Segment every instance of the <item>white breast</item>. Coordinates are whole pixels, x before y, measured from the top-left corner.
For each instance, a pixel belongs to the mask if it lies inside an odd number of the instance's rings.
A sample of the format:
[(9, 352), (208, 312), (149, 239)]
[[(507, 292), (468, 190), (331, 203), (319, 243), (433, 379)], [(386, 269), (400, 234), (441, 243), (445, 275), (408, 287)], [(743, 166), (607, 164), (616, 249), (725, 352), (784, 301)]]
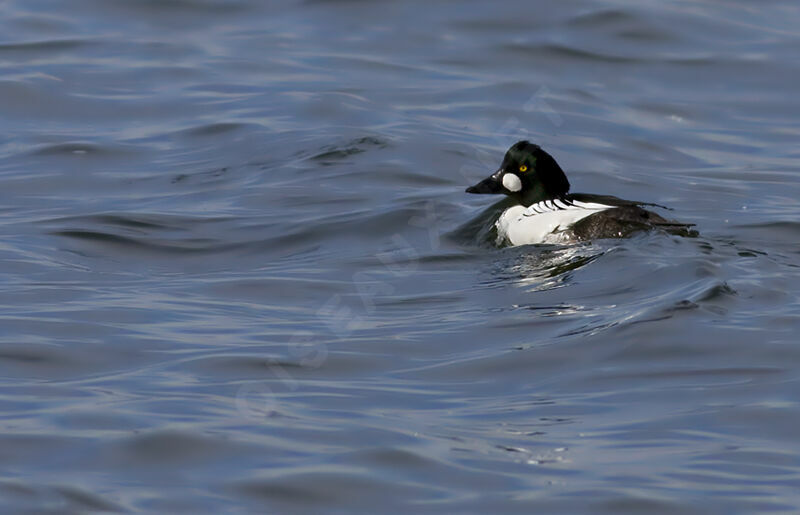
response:
[(568, 203), (557, 199), (542, 201), (527, 207), (520, 205), (511, 207), (504, 211), (496, 223), (498, 234), (498, 243), (508, 242), (512, 245), (518, 245), (542, 243), (561, 243), (569, 239), (569, 235), (564, 233), (572, 224), (590, 215), (614, 207), (602, 204), (572, 201)]

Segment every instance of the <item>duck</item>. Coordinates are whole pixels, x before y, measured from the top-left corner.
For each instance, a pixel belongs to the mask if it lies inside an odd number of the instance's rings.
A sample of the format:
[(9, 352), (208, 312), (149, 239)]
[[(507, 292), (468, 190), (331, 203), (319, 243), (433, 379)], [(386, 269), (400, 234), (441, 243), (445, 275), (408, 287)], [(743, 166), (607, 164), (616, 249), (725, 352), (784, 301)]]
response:
[(561, 244), (590, 240), (628, 237), (638, 232), (650, 230), (661, 230), (673, 234), (688, 236), (697, 235), (691, 228), (695, 224), (688, 224), (667, 219), (645, 207), (669, 208), (653, 203), (624, 200), (613, 196), (576, 193), (569, 193), (570, 185), (565, 173), (553, 157), (539, 146), (523, 139), (511, 146), (506, 153), (499, 169), (487, 178), (466, 189), (467, 194), (504, 194), (509, 198), (505, 208), (495, 223), (498, 245)]

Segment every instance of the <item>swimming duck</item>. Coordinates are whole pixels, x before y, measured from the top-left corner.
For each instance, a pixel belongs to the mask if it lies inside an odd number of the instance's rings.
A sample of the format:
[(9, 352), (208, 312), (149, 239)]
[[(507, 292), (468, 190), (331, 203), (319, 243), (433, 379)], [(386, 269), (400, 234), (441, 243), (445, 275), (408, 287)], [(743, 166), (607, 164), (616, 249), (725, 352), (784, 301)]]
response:
[(689, 235), (697, 234), (689, 229), (692, 225), (669, 220), (641, 206), (663, 207), (656, 204), (624, 200), (612, 196), (568, 193), (570, 185), (565, 174), (553, 157), (537, 145), (523, 140), (512, 145), (506, 153), (500, 168), (490, 176), (477, 184), (466, 189), (466, 193), (487, 194), (504, 194), (511, 198), (512, 205), (504, 210), (495, 224), (498, 244), (518, 245), (544, 243), (561, 243), (604, 238), (623, 238), (641, 230), (661, 229), (674, 234)]

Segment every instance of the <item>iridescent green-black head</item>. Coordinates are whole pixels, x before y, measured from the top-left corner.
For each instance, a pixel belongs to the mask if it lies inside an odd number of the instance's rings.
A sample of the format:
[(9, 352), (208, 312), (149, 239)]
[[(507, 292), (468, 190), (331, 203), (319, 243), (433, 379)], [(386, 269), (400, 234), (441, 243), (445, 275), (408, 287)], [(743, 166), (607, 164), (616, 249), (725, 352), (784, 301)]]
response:
[(518, 141), (506, 153), (501, 166), (494, 174), (466, 190), (467, 193), (490, 194), (502, 193), (518, 199), (521, 204), (528, 206), (536, 202), (543, 200), (561, 197), (567, 194), (570, 186), (565, 174), (553, 158), (539, 146), (526, 141)]

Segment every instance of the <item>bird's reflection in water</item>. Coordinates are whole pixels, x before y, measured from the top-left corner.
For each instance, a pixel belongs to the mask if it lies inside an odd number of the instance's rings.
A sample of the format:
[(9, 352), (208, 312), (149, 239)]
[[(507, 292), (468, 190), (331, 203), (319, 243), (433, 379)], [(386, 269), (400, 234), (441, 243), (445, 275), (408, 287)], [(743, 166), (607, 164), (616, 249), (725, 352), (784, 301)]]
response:
[(565, 286), (569, 283), (575, 271), (597, 259), (609, 250), (590, 243), (565, 246), (556, 245), (528, 246), (513, 249), (513, 257), (506, 261), (499, 275), (505, 280), (511, 280), (530, 291), (537, 291), (548, 290)]

